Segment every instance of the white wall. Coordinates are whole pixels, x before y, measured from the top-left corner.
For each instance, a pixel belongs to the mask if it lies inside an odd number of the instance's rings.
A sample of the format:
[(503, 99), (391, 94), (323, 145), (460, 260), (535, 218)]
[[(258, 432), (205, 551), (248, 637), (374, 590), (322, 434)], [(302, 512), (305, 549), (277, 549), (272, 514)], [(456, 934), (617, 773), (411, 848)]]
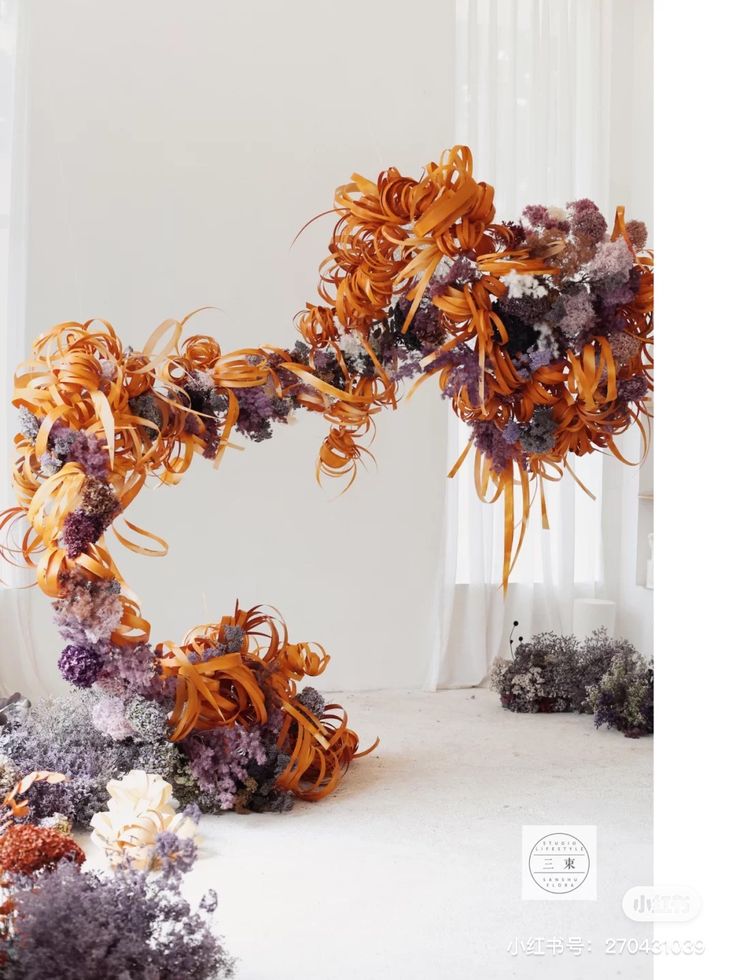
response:
[[(225, 349), (268, 343), (286, 344), (296, 336), (290, 319), (314, 293), (316, 274), (332, 224), (328, 217), (310, 227), (290, 251), (290, 241), (305, 221), (331, 205), (333, 188), (357, 171), (370, 175), (393, 163), (413, 173), (452, 141), (454, 4), (440, 0), (386, 0), (294, 3), (175, 0), (30, 0), (29, 209), (27, 339), (63, 319), (108, 318), (128, 342), (139, 345), (160, 320), (211, 303), (223, 312), (203, 314), (192, 329), (216, 335)], [(272, 442), (229, 454), (219, 472), (199, 458), (179, 488), (144, 491), (129, 513), (130, 519), (166, 537), (172, 547), (167, 559), (144, 559), (125, 552), (121, 564), (154, 626), (153, 639), (178, 639), (186, 628), (229, 611), (238, 596), (243, 604), (272, 603), (282, 611), (295, 638), (320, 640), (334, 657), (323, 687), (422, 686), (425, 674), (444, 493), (446, 408), (430, 385), (397, 413), (380, 418), (374, 447), (379, 467), (365, 472), (349, 493), (335, 501), (337, 486), (317, 487), (313, 465), (325, 424), (312, 417), (278, 430)], [(35, 647), (48, 685), (55, 685), (58, 647), (46, 598), (33, 594)]]

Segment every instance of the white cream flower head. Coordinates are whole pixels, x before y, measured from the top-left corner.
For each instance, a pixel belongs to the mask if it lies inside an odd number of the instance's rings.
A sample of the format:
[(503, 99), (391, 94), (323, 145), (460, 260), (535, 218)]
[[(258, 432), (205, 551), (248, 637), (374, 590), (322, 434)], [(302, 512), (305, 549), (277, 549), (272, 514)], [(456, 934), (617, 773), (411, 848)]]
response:
[(106, 788), (110, 796), (107, 810), (96, 813), (91, 820), (93, 842), (103, 850), (113, 866), (126, 859), (137, 869), (148, 870), (155, 868), (155, 847), (158, 834), (168, 831), (180, 837), (197, 839), (197, 825), (192, 819), (177, 812), (171, 802), (173, 787), (158, 774), (150, 774), (140, 770), (132, 770), (121, 779), (109, 781)]
[(547, 295), (548, 290), (545, 284), (538, 278), (530, 274), (521, 274), (512, 269), (506, 274), (501, 276), (500, 279), (507, 287), (507, 295), (509, 299), (517, 299), (527, 295), (537, 299)]

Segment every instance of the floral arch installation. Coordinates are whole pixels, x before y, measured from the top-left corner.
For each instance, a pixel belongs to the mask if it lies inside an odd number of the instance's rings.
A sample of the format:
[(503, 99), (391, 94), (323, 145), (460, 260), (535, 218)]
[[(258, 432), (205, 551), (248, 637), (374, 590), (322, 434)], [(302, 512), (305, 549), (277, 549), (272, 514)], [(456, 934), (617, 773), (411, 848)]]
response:
[(178, 743), (221, 728), (271, 726), (281, 756), (276, 786), (304, 799), (318, 799), (333, 791), (358, 751), (358, 739), (341, 708), (299, 696), (298, 682), (321, 674), (330, 659), (319, 644), (294, 642), (275, 610), (239, 607), (216, 623), (193, 628), (180, 643), (150, 644), (150, 625), (104, 542), (106, 531), (129, 549), (151, 556), (166, 554), (166, 542), (123, 516), (151, 477), (176, 485), (197, 454), (217, 464), (237, 433), (258, 443), (297, 410), (320, 413), (329, 427), (318, 456), (317, 473), (353, 483), (380, 410), (398, 407), (400, 387), (434, 378), (458, 417), (468, 424), (469, 440), (450, 477), (470, 456), (479, 497), (505, 507), (504, 588), (521, 546), (535, 491), (546, 523), (545, 482), (560, 479), (573, 457), (604, 450), (623, 460), (614, 439), (633, 423), (645, 437), (652, 366), (653, 263), (642, 222), (627, 222), (620, 207), (610, 232), (601, 211), (587, 198), (557, 209), (532, 204), (517, 221), (496, 223), (493, 187), (473, 177), (471, 151), (461, 145), (446, 152), (416, 180), (390, 168), (373, 181), (357, 175), (335, 192), (335, 225), (320, 272), (318, 304), (309, 304), (297, 320), (301, 338), (290, 350), (264, 346), (223, 353), (212, 336), (186, 335), (191, 318), (163, 322), (140, 352), (127, 348), (105, 320), (59, 324), (35, 342), (31, 359), (16, 372), (13, 403), (21, 413), (13, 478), (18, 504), (0, 517), (7, 539), (5, 556), (35, 568), (39, 586), (53, 600), (62, 635), (69, 641), (58, 662), (63, 675), (78, 687), (96, 686), (124, 701), (153, 700), (167, 712), (170, 739)]

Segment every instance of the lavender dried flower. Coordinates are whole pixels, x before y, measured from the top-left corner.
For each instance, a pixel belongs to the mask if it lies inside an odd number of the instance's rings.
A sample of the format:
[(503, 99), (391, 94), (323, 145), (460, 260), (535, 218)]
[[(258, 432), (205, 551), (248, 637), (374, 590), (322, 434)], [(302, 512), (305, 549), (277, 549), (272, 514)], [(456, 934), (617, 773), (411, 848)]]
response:
[(285, 422), (291, 410), (292, 399), (278, 399), (271, 384), (232, 390), (237, 400), (239, 411), (236, 427), (239, 432), (257, 443), (272, 437), (272, 423)]
[(507, 440), (502, 432), (493, 421), (471, 422), (471, 428), (475, 445), (482, 453), (491, 459), (495, 470), (500, 473), (514, 460), (518, 458), (518, 454), (515, 445)]
[(459, 344), (454, 348), (439, 355), (432, 364), (432, 371), (441, 371), (447, 367), (451, 368), (442, 391), (442, 397), (447, 398), (458, 397), (464, 388), (471, 402), (476, 406), (480, 401), (480, 367), (477, 353), (465, 344)]
[(157, 773), (177, 787), (177, 795), (180, 800), (179, 784), (184, 777), (186, 763), (177, 746), (166, 739), (154, 744), (143, 744), (130, 739), (115, 741), (98, 731), (92, 723), (90, 704), (77, 698), (55, 698), (42, 701), (32, 707), (23, 723), (0, 730), (0, 756), (12, 760), (12, 766), (23, 774), (36, 770), (50, 770), (66, 773), (68, 781), (56, 784), (36, 783), (28, 793), (32, 817), (37, 820), (62, 814), (85, 827), (94, 813), (106, 808), (108, 797), (106, 785), (110, 778), (121, 776), (135, 768)]
[(181, 837), (170, 831), (164, 831), (157, 835), (153, 853), (153, 863), (154, 867), (168, 877), (172, 875), (180, 875), (191, 870), (196, 860), (198, 848), (195, 839), (191, 837)]
[(70, 559), (75, 559), (85, 552), (89, 546), (99, 539), (104, 530), (102, 521), (97, 517), (87, 513), (80, 508), (69, 513), (64, 520), (62, 535), (63, 544)]
[(108, 640), (121, 621), (122, 613), (122, 605), (120, 597), (120, 584), (115, 580), (88, 580), (79, 570), (75, 569), (64, 580), (64, 596), (53, 603), (55, 622), (62, 636), (79, 645), (93, 645), (102, 640)]
[(194, 910), (180, 892), (181, 875), (153, 875), (124, 869), (112, 874), (81, 871), (66, 861), (29, 879), (16, 875), (8, 885), (12, 906), (12, 928), (3, 932), (0, 941), (0, 958), (6, 980), (121, 980), (125, 978), (149, 980), (212, 980), (233, 975), (233, 963), (202, 912), (207, 906)]

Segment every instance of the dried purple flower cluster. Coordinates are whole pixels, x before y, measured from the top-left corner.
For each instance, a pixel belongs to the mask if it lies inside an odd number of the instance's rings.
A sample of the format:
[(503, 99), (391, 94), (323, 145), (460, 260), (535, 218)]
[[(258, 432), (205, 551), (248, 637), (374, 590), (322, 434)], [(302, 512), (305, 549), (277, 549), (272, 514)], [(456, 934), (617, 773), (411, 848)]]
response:
[(592, 710), (596, 727), (603, 725), (619, 730), (629, 738), (654, 733), (654, 676), (652, 664), (648, 663), (628, 644), (621, 644), (619, 649), (612, 656), (606, 672), (587, 688), (586, 708)]
[[(167, 718), (171, 706), (165, 698), (160, 702), (136, 695), (127, 700), (99, 692), (97, 687), (84, 698), (47, 699), (32, 707), (24, 716), (13, 718), (0, 730), (0, 769), (8, 765), (7, 788), (22, 774), (39, 769), (64, 772), (70, 779), (58, 784), (39, 783), (31, 788), (28, 798), (33, 819), (49, 818), (58, 813), (85, 827), (94, 813), (104, 808), (107, 798), (106, 782), (135, 769), (158, 774), (173, 785), (176, 798), (183, 803), (195, 802), (204, 811), (281, 812), (293, 806), (293, 796), (278, 789), (274, 784), (287, 760), (276, 747), (280, 719), (270, 718), (268, 724), (245, 729), (239, 726), (194, 733), (176, 744), (169, 740)], [(310, 705), (324, 704), (314, 691)]]
[[(622, 404), (643, 401), (650, 388), (645, 374), (627, 373), (627, 365), (641, 352), (641, 341), (628, 332), (622, 308), (636, 297), (640, 274), (625, 238), (608, 240), (606, 220), (593, 202), (584, 198), (561, 209), (531, 206), (524, 210), (521, 223), (504, 226), (513, 238), (503, 246), (532, 249), (537, 255), (554, 243), (557, 275), (507, 273), (501, 280), (507, 291), (495, 304), (508, 334), (506, 348), (513, 356), (515, 368), (521, 378), (532, 378), (536, 372), (556, 365), (569, 349), (578, 354), (594, 336), (608, 340), (622, 378), (617, 395)], [(460, 289), (482, 278), (475, 257), (470, 254), (444, 260), (436, 269), (406, 333), (403, 329), (411, 303), (399, 295), (384, 322), (376, 324), (366, 339), (341, 331), (337, 344), (339, 351), (311, 349), (300, 341), (289, 354), (294, 362), (308, 364), (318, 378), (337, 389), (343, 389), (346, 382), (340, 358), (353, 376), (374, 377), (376, 360), (388, 378), (399, 382), (425, 373), (441, 371), (443, 396), (481, 407), (481, 370), (477, 351), (463, 341), (442, 351), (449, 338), (440, 309), (433, 301), (451, 289)], [(525, 467), (530, 456), (549, 453), (556, 445), (557, 427), (551, 409), (536, 408), (530, 417), (485, 418), (473, 424), (473, 441), (499, 472), (513, 462)], [(278, 392), (273, 383), (234, 391), (239, 407), (237, 429), (257, 443), (271, 437), (274, 423), (283, 422), (298, 405), (294, 397), (302, 384), (276, 363), (272, 366), (281, 383)], [(646, 242), (646, 227), (635, 220), (625, 227), (633, 249), (641, 250)], [(485, 385), (493, 384), (492, 376), (486, 376)]]
[[(181, 873), (187, 866), (187, 857), (181, 854), (182, 842), (170, 835), (161, 835), (156, 847), (164, 860), (165, 874), (153, 875), (125, 868), (112, 874), (81, 870), (68, 860), (29, 876), (13, 875), (4, 880), (12, 912), (0, 919), (0, 960), (2, 975), (9, 980), (115, 980), (126, 977), (156, 980), (212, 980), (233, 975), (233, 962), (211, 928), (210, 914), (216, 904), (210, 891), (194, 909), (181, 894)], [(176, 852), (177, 860), (167, 860)]]
[(628, 641), (611, 638), (604, 629), (599, 629), (582, 642), (572, 636), (562, 636), (552, 633), (539, 634), (526, 642), (520, 642), (512, 651), (512, 659), (497, 658), (491, 669), (491, 686), (499, 692), (503, 706), (518, 712), (562, 712), (575, 711), (593, 713), (596, 727), (606, 723), (632, 737), (653, 732), (653, 668)]
[(80, 688), (87, 688), (92, 686), (102, 669), (103, 661), (101, 654), (95, 647), (87, 646), (68, 645), (62, 652), (58, 662), (59, 670), (66, 681)]
[[(46, 452), (41, 461), (44, 472), (48, 475), (58, 472), (66, 463), (73, 462), (79, 464), (89, 478), (104, 481), (109, 477), (109, 456), (106, 448), (94, 434), (73, 430), (56, 421), (51, 428)], [(26, 416), (23, 417), (24, 430), (32, 431), (32, 427)]]
[[(0, 732), (0, 759), (7, 759), (14, 773), (42, 769), (60, 771), (71, 777), (66, 783), (34, 785), (29, 794), (32, 815), (39, 820), (60, 813), (83, 825), (105, 804), (107, 780), (136, 768), (159, 774), (174, 786), (177, 798), (184, 803), (196, 801), (203, 810), (284, 811), (294, 804), (292, 795), (277, 788), (276, 782), (287, 760), (275, 745), (284, 720), (280, 712), (273, 708), (266, 724), (246, 728), (235, 726), (191, 734), (175, 744), (169, 740), (168, 718), (174, 703), (174, 688), (157, 672), (155, 655), (148, 643), (125, 647), (117, 646), (112, 637), (121, 620), (122, 607), (118, 583), (87, 579), (77, 570), (64, 579), (64, 596), (54, 603), (55, 617), (62, 636), (68, 641), (58, 663), (65, 679), (87, 692), (82, 699), (52, 699), (23, 712), (10, 713)], [(242, 628), (235, 626), (226, 631), (222, 653), (240, 650), (244, 639)], [(306, 688), (301, 696), (306, 707), (319, 718), (325, 702), (313, 688)]]

